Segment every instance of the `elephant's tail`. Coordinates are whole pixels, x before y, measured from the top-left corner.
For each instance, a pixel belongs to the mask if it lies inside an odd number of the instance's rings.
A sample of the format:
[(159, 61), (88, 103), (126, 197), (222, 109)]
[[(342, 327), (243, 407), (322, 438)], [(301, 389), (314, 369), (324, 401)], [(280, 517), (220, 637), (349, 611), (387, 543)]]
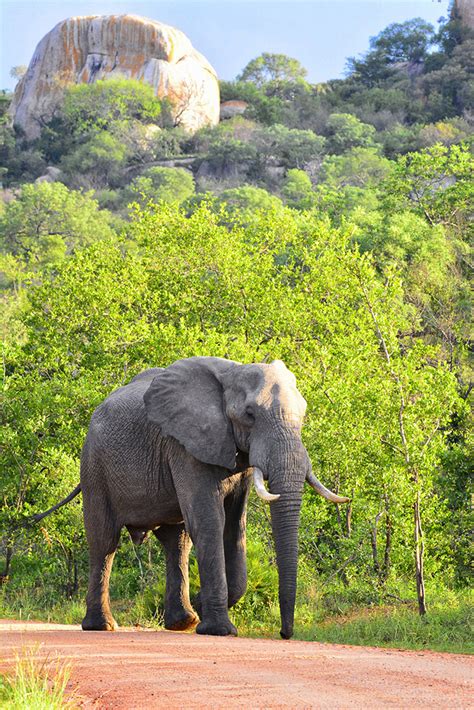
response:
[(29, 522), (36, 523), (40, 521), (47, 516), (69, 502), (75, 498), (81, 491), (81, 484), (78, 484), (72, 492), (68, 496), (58, 503), (46, 511), (42, 513), (36, 514), (29, 518)]

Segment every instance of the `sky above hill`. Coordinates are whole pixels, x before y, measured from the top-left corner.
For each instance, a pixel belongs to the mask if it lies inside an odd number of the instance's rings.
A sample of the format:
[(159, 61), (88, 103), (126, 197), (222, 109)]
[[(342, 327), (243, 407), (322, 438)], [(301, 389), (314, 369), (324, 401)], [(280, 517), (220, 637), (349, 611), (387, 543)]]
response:
[(317, 82), (343, 77), (346, 57), (360, 54), (367, 50), (370, 37), (377, 34), (390, 23), (420, 17), (437, 26), (438, 19), (448, 14), (449, 0), (177, 0), (160, 2), (143, 0), (0, 0), (1, 45), (0, 52), (0, 89), (13, 89), (16, 81), (10, 77), (10, 69), (14, 66), (28, 64), (39, 41), (58, 22), (72, 15), (133, 13), (158, 20), (174, 26), (183, 31), (212, 64), (221, 79), (233, 79), (251, 59), (264, 52), (283, 53), (298, 59), (308, 71), (308, 81)]

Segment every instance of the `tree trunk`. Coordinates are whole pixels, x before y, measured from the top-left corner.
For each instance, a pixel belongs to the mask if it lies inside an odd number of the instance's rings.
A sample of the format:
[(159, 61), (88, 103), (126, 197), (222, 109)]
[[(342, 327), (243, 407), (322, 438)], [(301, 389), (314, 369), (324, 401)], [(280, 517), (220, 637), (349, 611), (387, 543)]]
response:
[(418, 491), (414, 505), (414, 529), (415, 551), (415, 558), (416, 580), (419, 615), (424, 616), (427, 611), (425, 597), (424, 574), (423, 566), (424, 558), (424, 548), (423, 533), (421, 523), (420, 496)]
[(5, 564), (4, 571), (0, 575), (0, 585), (8, 581), (11, 561), (13, 554), (13, 547), (9, 545), (6, 547)]
[(377, 532), (376, 521), (371, 531), (371, 544), (372, 550), (373, 564), (374, 572), (380, 580), (380, 565), (378, 560), (377, 539)]
[(392, 528), (393, 526), (391, 517), (389, 513), (389, 503), (386, 499), (385, 531), (385, 544), (383, 564), (381, 574), (382, 583), (386, 582), (390, 573), (391, 563)]

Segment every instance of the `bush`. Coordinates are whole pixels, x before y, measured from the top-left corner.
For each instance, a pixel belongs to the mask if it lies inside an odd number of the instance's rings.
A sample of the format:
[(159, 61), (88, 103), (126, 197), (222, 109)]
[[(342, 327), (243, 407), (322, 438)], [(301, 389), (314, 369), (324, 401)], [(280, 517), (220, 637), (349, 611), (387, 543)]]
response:
[(99, 189), (109, 187), (115, 187), (120, 184), (129, 154), (127, 147), (121, 138), (110, 133), (105, 131), (92, 135), (82, 143), (71, 153), (63, 157), (60, 166), (70, 187)]
[(107, 79), (88, 84), (84, 83), (71, 86), (66, 89), (62, 111), (68, 125), (74, 134), (87, 133), (93, 130), (107, 129), (112, 122), (119, 121), (137, 120), (146, 123), (157, 123), (161, 112), (161, 103), (154, 93), (153, 86), (137, 80), (127, 79)]
[(195, 192), (194, 180), (192, 174), (188, 171), (182, 168), (152, 167), (145, 171), (141, 176), (136, 178), (131, 184), (128, 190), (128, 199), (136, 201), (141, 204), (145, 204), (150, 201), (155, 203), (162, 202), (179, 204), (193, 196)]
[(375, 130), (373, 126), (366, 124), (361, 121), (354, 115), (341, 113), (341, 114), (334, 113), (330, 115), (326, 126), (327, 138), (327, 151), (339, 154), (356, 147), (369, 147), (373, 145), (375, 134)]
[(312, 188), (312, 184), (308, 175), (303, 170), (293, 169), (287, 172), (282, 189), (282, 195), (287, 205), (293, 208), (302, 210), (311, 208), (315, 203), (315, 196)]
[(46, 264), (58, 263), (78, 248), (99, 240), (110, 238), (114, 233), (111, 227), (111, 216), (108, 212), (99, 210), (99, 206), (90, 193), (85, 194), (70, 190), (61, 183), (24, 184), (17, 198), (6, 205), (4, 213), (0, 217), (0, 242), (2, 250), (18, 257), (27, 264), (30, 269), (37, 269)]

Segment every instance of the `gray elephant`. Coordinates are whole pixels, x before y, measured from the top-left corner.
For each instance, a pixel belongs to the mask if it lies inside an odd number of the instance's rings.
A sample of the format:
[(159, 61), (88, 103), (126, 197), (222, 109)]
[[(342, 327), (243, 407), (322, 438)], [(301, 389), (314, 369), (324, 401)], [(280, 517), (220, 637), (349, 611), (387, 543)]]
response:
[[(327, 490), (312, 474), (310, 460), (300, 437), (306, 403), (297, 389), (294, 375), (278, 360), (268, 364), (243, 364), (215, 357), (194, 357), (177, 361), (165, 369), (151, 369), (140, 374), (127, 385), (113, 392), (94, 412), (81, 457), (81, 483), (66, 501), (82, 488), (86, 534), (89, 546), (90, 572), (86, 615), (82, 623), (83, 630), (113, 630), (116, 626), (109, 606), (109, 577), (121, 530), (125, 526), (136, 544), (151, 530), (165, 548), (166, 564), (165, 628), (180, 631), (197, 625), (197, 634), (237, 635), (227, 611), (244, 595), (247, 577), (245, 551), (246, 506), (252, 476), (258, 496), (269, 502), (279, 575), (279, 595), (282, 638), (291, 638), (293, 630), (298, 554), (298, 529), (302, 494), (305, 480), (326, 498), (338, 504), (349, 501)], [(195, 604), (200, 621), (189, 600), (188, 561), (191, 544), (195, 547), (202, 590)], [(272, 493), (264, 487), (265, 478)]]

